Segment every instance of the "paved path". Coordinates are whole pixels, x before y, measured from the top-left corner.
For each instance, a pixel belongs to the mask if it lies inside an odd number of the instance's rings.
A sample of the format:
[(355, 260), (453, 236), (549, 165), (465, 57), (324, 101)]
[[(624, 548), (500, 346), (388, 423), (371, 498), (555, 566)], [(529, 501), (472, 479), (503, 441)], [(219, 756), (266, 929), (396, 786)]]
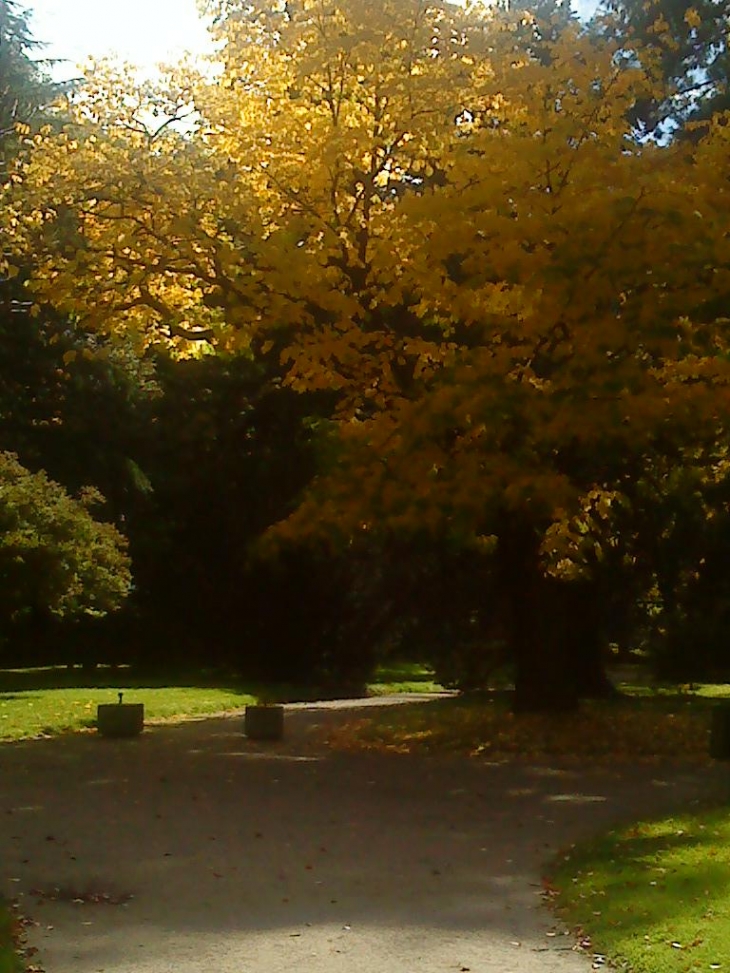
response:
[(109, 741), (86, 735), (0, 746), (0, 890), (21, 898), (25, 911), (39, 921), (30, 938), (40, 951), (36, 959), (49, 973), (425, 973), (589, 973), (590, 958), (572, 951), (570, 937), (558, 935), (540, 896), (540, 865), (559, 848), (619, 820), (688, 804), (722, 784), (725, 767), (693, 772), (627, 769), (621, 773), (491, 764), (469, 759), (329, 754), (313, 743), (313, 730), (350, 715), (351, 703), (343, 710), (336, 705), (292, 707), (287, 716), (287, 741), (270, 746), (249, 744), (241, 734), (241, 718), (225, 718), (149, 729), (136, 741)]

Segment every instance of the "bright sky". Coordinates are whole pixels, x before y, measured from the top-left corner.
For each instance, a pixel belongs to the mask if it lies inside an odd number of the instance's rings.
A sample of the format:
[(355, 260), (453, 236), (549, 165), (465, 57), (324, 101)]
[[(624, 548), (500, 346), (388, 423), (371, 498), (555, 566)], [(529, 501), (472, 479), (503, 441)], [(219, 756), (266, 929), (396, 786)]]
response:
[[(184, 51), (199, 53), (209, 50), (209, 40), (203, 21), (198, 15), (195, 0), (21, 0), (21, 5), (33, 11), (32, 27), (35, 38), (46, 43), (45, 56), (69, 60), (69, 66), (57, 68), (54, 73), (58, 78), (73, 77), (75, 65), (84, 63), (89, 54), (98, 57), (114, 53), (141, 66), (152, 67), (161, 61), (175, 62)], [(583, 16), (594, 8), (596, 0), (574, 0), (574, 5)]]
[(162, 61), (176, 61), (185, 50), (198, 53), (208, 50), (208, 37), (203, 21), (198, 15), (195, 0), (21, 0), (21, 5), (32, 11), (32, 31), (35, 38), (47, 44), (42, 56), (69, 60), (70, 65), (53, 73), (62, 77), (73, 77), (75, 64), (84, 63), (89, 54), (97, 57), (113, 54), (143, 66), (153, 66)]

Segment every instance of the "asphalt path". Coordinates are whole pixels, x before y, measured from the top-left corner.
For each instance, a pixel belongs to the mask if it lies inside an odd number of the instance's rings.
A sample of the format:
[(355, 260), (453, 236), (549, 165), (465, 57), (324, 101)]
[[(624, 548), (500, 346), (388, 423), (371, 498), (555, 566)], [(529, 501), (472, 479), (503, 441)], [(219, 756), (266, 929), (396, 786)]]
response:
[(146, 729), (138, 739), (113, 741), (86, 734), (0, 746), (0, 891), (16, 899), (35, 922), (29, 940), (39, 951), (32, 961), (51, 973), (334, 973), (588, 973), (596, 959), (576, 949), (544, 904), (541, 878), (545, 862), (561, 848), (619, 822), (692, 805), (727, 791), (727, 768), (637, 767), (614, 769), (490, 763), (468, 758), (331, 753), (318, 740), (321, 729), (359, 713), (360, 701), (290, 706), (283, 743), (254, 745), (243, 736), (241, 715)]

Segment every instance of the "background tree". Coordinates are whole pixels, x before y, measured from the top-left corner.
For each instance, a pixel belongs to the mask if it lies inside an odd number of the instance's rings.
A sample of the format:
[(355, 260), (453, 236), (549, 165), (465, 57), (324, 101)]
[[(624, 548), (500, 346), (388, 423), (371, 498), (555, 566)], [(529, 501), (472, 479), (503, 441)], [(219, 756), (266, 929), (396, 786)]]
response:
[(59, 86), (52, 82), (46, 71), (47, 63), (36, 57), (43, 45), (33, 37), (29, 12), (13, 0), (0, 0), (0, 172), (3, 178), (7, 177), (9, 161), (16, 155), (18, 145), (33, 129), (38, 127), (46, 109), (51, 105), (60, 90)]
[(131, 578), (125, 540), (113, 526), (96, 521), (88, 510), (100, 498), (94, 491), (86, 490), (76, 501), (43, 473), (32, 473), (20, 465), (13, 454), (2, 452), (0, 456), (0, 625), (5, 636), (9, 623), (21, 614), (42, 610), (63, 617), (85, 614), (102, 615), (119, 607), (129, 592)]
[[(102, 617), (119, 608), (130, 590), (130, 565), (123, 536), (110, 524), (95, 519), (90, 509), (103, 502), (99, 493), (82, 485), (91, 481), (117, 486), (113, 476), (99, 476), (105, 460), (104, 442), (90, 435), (91, 425), (111, 422), (111, 413), (93, 409), (103, 404), (90, 390), (104, 385), (102, 363), (90, 364), (91, 351), (69, 325), (50, 313), (31, 318), (29, 299), (23, 284), (33, 258), (30, 254), (11, 265), (2, 260), (6, 275), (0, 283), (0, 454), (0, 626), (3, 640), (12, 636), (13, 652), (7, 661), (34, 661), (18, 643), (24, 628), (50, 618)], [(56, 120), (52, 107), (61, 90), (46, 74), (46, 62), (36, 58), (42, 45), (32, 37), (29, 14), (12, 0), (0, 3), (0, 180), (13, 178), (18, 158), (44, 123)], [(39, 467), (47, 467), (80, 497), (76, 499)], [(86, 374), (69, 373), (67, 365), (75, 359), (86, 364)], [(19, 451), (30, 468), (21, 465), (14, 453)]]
[(679, 129), (688, 134), (687, 122), (707, 123), (713, 114), (728, 109), (728, 69), (730, 65), (727, 40), (730, 23), (730, 5), (724, 0), (604, 0), (599, 5), (593, 26), (618, 42), (624, 60), (629, 64), (640, 62), (662, 80), (662, 90), (641, 100), (634, 106), (631, 116), (641, 135), (655, 135), (662, 138)]
[(312, 422), (318, 411), (317, 401), (276, 387), (268, 370), (249, 355), (213, 356), (177, 361), (162, 352), (154, 358), (159, 393), (147, 410), (147, 432), (137, 456), (150, 480), (151, 490), (127, 519), (127, 529), (137, 569), (135, 595), (130, 607), (136, 615), (134, 645), (145, 646), (142, 656), (162, 662), (182, 661), (219, 665), (259, 678), (314, 678), (323, 641), (324, 617), (335, 618), (342, 593), (333, 564), (328, 585), (325, 572), (301, 554), (279, 564), (255, 556), (254, 543), (265, 529), (292, 509), (314, 469), (315, 451)]

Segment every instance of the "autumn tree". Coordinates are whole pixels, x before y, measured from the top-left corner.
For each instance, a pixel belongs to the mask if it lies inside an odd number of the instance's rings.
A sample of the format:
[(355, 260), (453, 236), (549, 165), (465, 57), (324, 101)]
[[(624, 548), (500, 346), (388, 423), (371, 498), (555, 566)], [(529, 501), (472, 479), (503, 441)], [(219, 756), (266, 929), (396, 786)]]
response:
[(47, 133), (31, 151), (10, 212), (16, 248), (40, 253), (34, 293), (86, 324), (152, 342), (164, 337), (183, 355), (204, 343), (280, 358), (290, 388), (335, 394), (328, 459), (306, 502), (276, 530), (278, 542), (318, 535), (351, 548), (414, 534), (456, 539), (494, 564), (517, 668), (517, 707), (563, 709), (574, 706), (598, 654), (583, 639), (596, 625), (595, 579), (614, 540), (614, 511), (653, 456), (669, 459), (724, 434), (728, 375), (723, 307), (728, 291), (727, 192), (717, 162), (727, 151), (727, 128), (718, 117), (698, 145), (656, 146), (632, 138), (631, 112), (642, 100), (662, 97), (655, 76), (638, 63), (627, 69), (613, 43), (567, 22), (558, 32), (528, 30), (531, 16), (417, 0), (356, 3), (313, 0), (270, 6), (225, 0), (213, 9), (220, 51), (220, 71), (200, 78), (188, 72), (143, 90), (104, 66), (70, 107), (74, 121), (61, 136)]

